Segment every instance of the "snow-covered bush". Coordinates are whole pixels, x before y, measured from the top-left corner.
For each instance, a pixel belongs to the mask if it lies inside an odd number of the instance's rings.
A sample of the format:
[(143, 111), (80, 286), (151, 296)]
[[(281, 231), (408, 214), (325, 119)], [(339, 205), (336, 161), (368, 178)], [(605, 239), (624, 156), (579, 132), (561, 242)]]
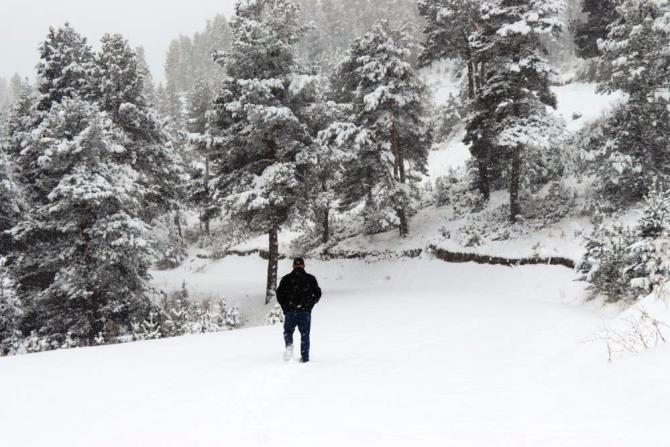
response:
[(633, 300), (667, 284), (670, 279), (670, 191), (655, 184), (646, 199), (640, 221), (635, 229), (625, 228), (619, 224), (611, 228), (604, 225), (602, 214), (597, 213), (594, 218), (594, 230), (586, 240), (586, 252), (578, 269), (583, 274), (583, 278), (591, 284), (591, 288), (595, 296), (604, 296), (610, 301)]
[(276, 304), (275, 306), (268, 314), (265, 318), (265, 325), (269, 326), (276, 325), (284, 323), (284, 314), (279, 304)]
[(170, 295), (165, 295), (158, 305), (156, 310), (150, 314), (149, 318), (143, 321), (134, 323), (132, 338), (136, 340), (143, 340), (174, 337), (190, 334), (198, 334), (224, 331), (241, 328), (244, 323), (237, 306), (229, 306), (225, 299), (211, 300), (200, 302), (190, 301), (185, 282), (181, 289)]
[(458, 233), (458, 238), (461, 245), (468, 248), (473, 247), (477, 247), (483, 244), (484, 238), (483, 234), (484, 230), (482, 228), (472, 224), (468, 224), (459, 228)]
[(13, 288), (11, 283), (5, 272), (5, 258), (0, 257), (0, 355), (2, 355), (4, 340), (10, 338), (17, 328), (22, 311), (20, 302), (13, 292)]
[(456, 190), (458, 186), (459, 180), (452, 172), (444, 176), (436, 178), (434, 192), (436, 206), (443, 206), (451, 204), (455, 198)]
[(184, 240), (180, 235), (172, 214), (168, 214), (152, 221), (152, 242), (156, 268), (163, 270), (173, 269), (179, 267), (187, 257), (186, 245)]
[(547, 225), (557, 222), (575, 210), (576, 193), (573, 189), (569, 188), (563, 183), (558, 180), (547, 185), (544, 192), (530, 197), (527, 203), (524, 215), (527, 219), (538, 219), (544, 221)]
[(160, 326), (157, 320), (157, 316), (156, 312), (151, 312), (148, 319), (146, 319), (140, 323), (134, 322), (132, 326), (132, 336), (133, 340), (138, 341), (158, 339), (162, 337)]
[(461, 216), (469, 214), (482, 208), (484, 204), (484, 198), (474, 185), (474, 181), (472, 175), (459, 176), (457, 172), (449, 172), (447, 175), (437, 178), (435, 182), (435, 187), (433, 191), (434, 203), (438, 206), (442, 206), (451, 205), (454, 211), (455, 216)]
[(611, 361), (626, 354), (643, 352), (665, 343), (670, 332), (670, 311), (662, 294), (651, 294), (626, 310), (620, 315), (610, 322), (594, 337), (594, 341), (599, 341), (606, 345), (609, 360)]

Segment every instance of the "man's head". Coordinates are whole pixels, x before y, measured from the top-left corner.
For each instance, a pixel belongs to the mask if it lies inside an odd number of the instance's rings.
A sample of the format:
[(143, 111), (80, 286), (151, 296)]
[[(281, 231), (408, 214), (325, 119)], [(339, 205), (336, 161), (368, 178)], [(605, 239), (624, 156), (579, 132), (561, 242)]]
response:
[(295, 258), (293, 262), (293, 268), (296, 269), (304, 269), (305, 267), (305, 262), (303, 258)]

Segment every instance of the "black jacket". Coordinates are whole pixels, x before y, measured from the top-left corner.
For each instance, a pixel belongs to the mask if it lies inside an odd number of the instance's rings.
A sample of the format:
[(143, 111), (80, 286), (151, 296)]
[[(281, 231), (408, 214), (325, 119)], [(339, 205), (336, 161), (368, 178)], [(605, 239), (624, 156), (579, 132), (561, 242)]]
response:
[(291, 273), (283, 277), (277, 290), (277, 299), (284, 312), (311, 312), (316, 303), (318, 303), (322, 295), (321, 290), (315, 277), (307, 273), (301, 268), (297, 268)]

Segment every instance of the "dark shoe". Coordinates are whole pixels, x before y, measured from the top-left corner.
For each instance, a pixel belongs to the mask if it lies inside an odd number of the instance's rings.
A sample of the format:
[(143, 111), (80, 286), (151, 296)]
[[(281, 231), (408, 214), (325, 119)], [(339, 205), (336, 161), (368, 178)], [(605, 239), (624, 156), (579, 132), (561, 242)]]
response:
[(300, 363), (307, 363), (311, 360), (303, 358), (300, 361)]

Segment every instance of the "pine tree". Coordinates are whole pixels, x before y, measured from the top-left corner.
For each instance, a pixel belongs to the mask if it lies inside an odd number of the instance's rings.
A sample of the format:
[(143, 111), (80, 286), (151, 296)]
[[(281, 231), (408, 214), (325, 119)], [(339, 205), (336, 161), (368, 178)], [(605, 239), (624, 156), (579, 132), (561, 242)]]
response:
[[(419, 12), (426, 21), (424, 48), (419, 59), (422, 66), (447, 58), (462, 61), (466, 68), (467, 80), (467, 96), (472, 104), (480, 94), (485, 79), (488, 61), (486, 55), (477, 45), (477, 40), (473, 38), (484, 26), (484, 18), (480, 0), (419, 0)], [(477, 185), (484, 200), (489, 200), (491, 190), (501, 174), (489, 163), (489, 158), (493, 157), (493, 135), (489, 132), (477, 132), (476, 138), (470, 138), (466, 141), (471, 145), (471, 151), (476, 162), (477, 174)]]
[(143, 213), (147, 222), (163, 213), (176, 210), (181, 193), (179, 186), (183, 175), (182, 162), (154, 112), (148, 105), (144, 93), (144, 78), (138, 66), (136, 55), (122, 35), (105, 35), (102, 39), (102, 48), (95, 58), (96, 66), (91, 98), (99, 104), (102, 111), (109, 113), (115, 125), (122, 129), (125, 135), (127, 151), (121, 156), (142, 176), (138, 180), (144, 189), (143, 194), (145, 207)]
[(95, 90), (93, 96), (102, 110), (111, 114), (117, 122), (121, 120), (119, 114), (123, 104), (132, 104), (140, 108), (146, 108), (146, 99), (144, 95), (144, 76), (139, 66), (136, 54), (129, 46), (124, 37), (118, 34), (105, 34), (101, 39), (101, 49), (95, 56), (95, 67), (93, 77), (94, 81), (91, 90)]
[(21, 91), (18, 95), (16, 101), (10, 109), (6, 127), (7, 131), (6, 139), (4, 143), (6, 155), (9, 161), (14, 167), (17, 173), (30, 169), (30, 166), (21, 162), (23, 150), (30, 132), (33, 128), (38, 119), (34, 109), (35, 102), (30, 84), (26, 83)]
[(148, 104), (152, 107), (156, 107), (157, 99), (156, 94), (156, 90), (150, 68), (146, 60), (145, 50), (141, 45), (135, 49), (135, 51), (137, 62), (138, 70), (143, 79), (143, 93)]
[[(302, 154), (304, 164), (308, 166), (306, 177), (306, 205), (302, 211), (316, 223), (316, 229), (320, 236), (320, 242), (327, 245), (331, 236), (331, 212), (338, 199), (337, 194), (338, 188), (342, 181), (345, 161), (351, 161), (353, 153), (345, 147), (345, 142), (339, 138), (344, 135), (337, 123), (345, 126), (342, 122), (348, 118), (351, 107), (346, 104), (339, 104), (329, 99), (329, 86), (326, 78), (319, 75), (306, 75), (295, 78), (291, 85), (297, 114), (300, 120), (305, 123), (315, 141), (309, 151)], [(313, 244), (318, 245), (317, 239)]]
[[(510, 196), (510, 218), (514, 221), (521, 211), (520, 194), (524, 174), (522, 170), (530, 147), (550, 148), (547, 134), (554, 134), (555, 121), (547, 117), (546, 106), (556, 107), (556, 100), (550, 89), (551, 70), (542, 56), (545, 51), (542, 37), (556, 33), (560, 28), (558, 17), (558, 1), (510, 0), (492, 0), (481, 3), (482, 27), (470, 37), (487, 67), (480, 91), (473, 103), (473, 111), (467, 121), (466, 141), (472, 144), (472, 153), (478, 163), (485, 165), (488, 177), (493, 172), (505, 172), (508, 179)], [(491, 142), (484, 145), (480, 142)]]
[(213, 93), (207, 81), (203, 77), (197, 81), (189, 97), (187, 128), (190, 133), (191, 146), (195, 156), (191, 157), (189, 172), (190, 178), (187, 195), (190, 202), (199, 208), (201, 223), (205, 225), (205, 234), (210, 235), (210, 221), (215, 211), (212, 201), (212, 195), (210, 185), (211, 176), (210, 169), (210, 153), (212, 145), (212, 137), (210, 133), (210, 123), (213, 106)]
[(267, 231), (269, 235), (269, 254), (266, 302), (270, 302), (274, 296), (277, 282), (278, 230), (293, 208), (301, 180), (301, 168), (296, 161), (298, 156), (311, 143), (309, 134), (292, 109), (289, 88), (295, 65), (293, 48), (304, 32), (296, 5), (286, 0), (243, 0), (238, 2), (232, 23), (233, 41), (231, 50), (218, 58), (228, 75), (217, 98), (217, 120), (221, 135), (221, 143), (212, 155), (214, 159), (215, 193), (231, 216), (242, 219), (253, 229)]
[(458, 59), (465, 62), (467, 73), (468, 98), (474, 99), (481, 85), (484, 65), (473, 42), (470, 38), (482, 25), (480, 2), (476, 0), (419, 0), (419, 13), (426, 20), (424, 48), (420, 56), (420, 62), (425, 65), (444, 59)]
[[(5, 116), (11, 104), (9, 85), (7, 81), (4, 77), (0, 77), (0, 118), (0, 122), (4, 122)], [(0, 132), (3, 130), (0, 126)]]
[(39, 81), (39, 91), (41, 95), (38, 104), (38, 109), (43, 112), (48, 111), (53, 104), (65, 98), (71, 98), (78, 95), (84, 98), (87, 94), (87, 88), (93, 65), (93, 53), (85, 38), (75, 31), (67, 22), (62, 28), (50, 28), (46, 39), (39, 48), (40, 56), (40, 61), (37, 66), (37, 73)]
[(8, 245), (4, 232), (13, 226), (20, 213), (19, 203), (20, 202), (18, 189), (12, 177), (10, 172), (7, 158), (4, 152), (4, 148), (0, 147), (0, 203), (2, 204), (0, 207), (0, 257), (7, 254)]
[(655, 93), (667, 88), (670, 82), (670, 59), (667, 54), (667, 49), (670, 44), (670, 3), (664, 0), (623, 0), (617, 10), (621, 18), (611, 25), (607, 37), (601, 44), (602, 57), (612, 70), (611, 78), (600, 84), (600, 91), (609, 93), (618, 89), (631, 96), (631, 101), (642, 102), (652, 99)]
[(151, 306), (147, 298), (148, 284), (148, 261), (147, 244), (143, 237), (145, 226), (137, 217), (141, 207), (137, 185), (137, 174), (127, 165), (117, 163), (118, 155), (126, 150), (118, 141), (118, 133), (111, 122), (92, 105), (79, 99), (63, 98), (61, 103), (54, 103), (39, 125), (31, 134), (30, 143), (41, 155), (35, 169), (31, 209), (11, 231), (15, 248), (10, 258), (10, 271), (15, 282), (18, 296), (25, 308), (20, 327), (25, 336), (35, 331), (60, 345), (68, 333), (89, 344), (101, 333), (116, 335), (128, 329), (132, 318), (144, 315)]
[(411, 63), (413, 45), (411, 37), (405, 29), (392, 27), (388, 21), (381, 21), (373, 27), (371, 31), (355, 42), (337, 73), (338, 81), (344, 91), (350, 93), (353, 107), (352, 121), (367, 137), (369, 144), (361, 147), (356, 161), (348, 165), (344, 188), (347, 192), (344, 203), (353, 204), (365, 200), (370, 204), (374, 203), (375, 211), (369, 216), (379, 224), (379, 230), (392, 226), (398, 227), (401, 237), (409, 235), (409, 218), (411, 202), (411, 182), (417, 174), (425, 173), (428, 152), (432, 142), (426, 111), (427, 91)]
[(577, 55), (586, 59), (598, 57), (601, 53), (598, 47), (598, 41), (607, 38), (609, 25), (616, 21), (618, 17), (616, 6), (617, 2), (613, 0), (581, 0), (581, 11), (585, 15), (585, 19), (574, 24), (574, 38), (577, 49)]
[(670, 60), (667, 55), (667, 49), (670, 45), (670, 5), (667, 1), (643, 0), (624, 0), (617, 9), (620, 19), (610, 26), (607, 39), (601, 42), (602, 58), (611, 72), (611, 77), (599, 85), (599, 91), (609, 93), (619, 90), (627, 94), (629, 98), (628, 102), (616, 108), (605, 122), (606, 139), (600, 147), (587, 147), (588, 157), (597, 174), (600, 190), (604, 195), (617, 201), (634, 202), (643, 198), (657, 177), (666, 178), (670, 177), (670, 145), (667, 140), (670, 123), (669, 103), (662, 94), (670, 83)]

